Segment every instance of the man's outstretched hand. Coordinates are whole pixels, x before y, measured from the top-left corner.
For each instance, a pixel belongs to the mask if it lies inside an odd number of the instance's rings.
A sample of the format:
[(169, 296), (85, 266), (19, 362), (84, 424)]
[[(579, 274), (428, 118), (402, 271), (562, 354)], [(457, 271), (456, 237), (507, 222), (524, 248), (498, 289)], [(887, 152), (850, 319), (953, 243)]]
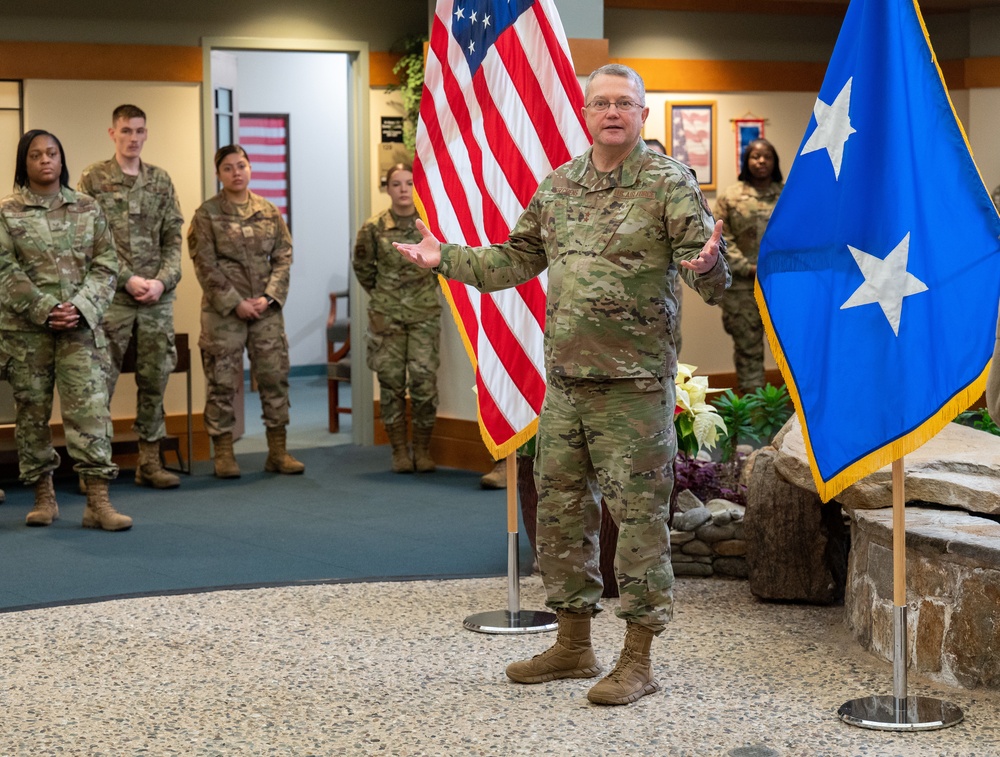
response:
[(438, 266), (441, 260), (440, 243), (427, 228), (421, 220), (417, 218), (416, 227), (423, 238), (419, 244), (399, 243), (393, 243), (394, 247), (406, 258), (421, 268), (433, 268)]
[(723, 222), (718, 220), (711, 236), (702, 249), (697, 258), (689, 261), (681, 261), (680, 265), (693, 271), (699, 274), (705, 273), (711, 270), (715, 265), (718, 259), (720, 242), (722, 235)]

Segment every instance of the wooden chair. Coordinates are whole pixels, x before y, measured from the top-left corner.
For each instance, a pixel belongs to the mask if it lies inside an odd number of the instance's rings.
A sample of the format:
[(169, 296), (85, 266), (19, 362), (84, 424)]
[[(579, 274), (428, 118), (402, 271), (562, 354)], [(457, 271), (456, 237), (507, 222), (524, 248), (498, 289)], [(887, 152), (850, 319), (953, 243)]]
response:
[[(343, 413), (351, 414), (351, 407), (341, 406), (339, 392), (340, 382), (351, 382), (350, 341), (350, 317), (347, 291), (329, 293), (330, 307), (327, 323), (327, 335), (329, 431), (338, 434), (340, 427), (339, 415)], [(345, 314), (343, 318), (338, 317), (338, 300), (345, 302)]]

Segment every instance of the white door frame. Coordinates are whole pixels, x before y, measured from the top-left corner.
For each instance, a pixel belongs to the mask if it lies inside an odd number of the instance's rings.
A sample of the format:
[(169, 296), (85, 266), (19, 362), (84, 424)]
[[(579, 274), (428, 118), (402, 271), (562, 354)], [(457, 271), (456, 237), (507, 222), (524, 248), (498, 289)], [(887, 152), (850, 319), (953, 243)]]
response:
[[(347, 53), (349, 61), (349, 99), (346, 110), (348, 120), (350, 208), (349, 215), (352, 225), (348, 235), (351, 240), (370, 214), (370, 171), (371, 161), (369, 131), (369, 47), (367, 42), (330, 40), (239, 37), (203, 37), (202, 136), (204, 198), (212, 197), (216, 192), (214, 177), (214, 110), (211, 68), (211, 50), (246, 50), (292, 52), (328, 52)], [(352, 365), (356, 367), (351, 385), (352, 407), (352, 442), (359, 445), (374, 444), (373, 384), (366, 366), (366, 345), (363, 336), (367, 316), (363, 294), (354, 277), (349, 275)], [(327, 303), (316, 304), (326, 312)]]

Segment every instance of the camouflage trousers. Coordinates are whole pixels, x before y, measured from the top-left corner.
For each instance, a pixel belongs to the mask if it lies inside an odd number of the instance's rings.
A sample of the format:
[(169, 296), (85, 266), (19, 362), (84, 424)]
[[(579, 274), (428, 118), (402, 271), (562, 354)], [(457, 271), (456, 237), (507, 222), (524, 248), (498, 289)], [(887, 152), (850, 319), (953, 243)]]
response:
[(761, 318), (752, 289), (729, 289), (721, 300), (723, 326), (726, 332), (734, 339), (734, 364), (737, 375), (738, 388), (742, 391), (750, 391), (765, 385), (764, 356), (764, 331)]
[(243, 352), (245, 347), (249, 356), (252, 374), (256, 380), (261, 402), (264, 425), (268, 428), (285, 427), (289, 421), (289, 387), (288, 378), (290, 367), (287, 341), (282, 313), (270, 308), (258, 321), (243, 321), (234, 314), (222, 316), (214, 312), (202, 312), (199, 344), (207, 385), (204, 425), (210, 437), (214, 437), (235, 431), (234, 403), (238, 388), (243, 383)]
[(382, 421), (387, 427), (405, 418), (407, 388), (410, 396), (413, 428), (428, 428), (434, 426), (438, 401), (437, 375), (440, 359), (440, 316), (414, 323), (399, 322), (383, 314), (369, 311), (367, 365), (378, 375)]
[(135, 378), (137, 389), (136, 419), (133, 430), (145, 441), (156, 441), (166, 436), (164, 416), (163, 397), (170, 374), (177, 362), (173, 317), (173, 301), (159, 302), (153, 305), (125, 304), (116, 301), (109, 308), (100, 324), (107, 337), (110, 357), (108, 393), (113, 396), (126, 350), (134, 332), (136, 341), (136, 367)]
[(674, 577), (671, 564), (668, 520), (676, 440), (673, 423), (674, 387), (672, 379), (602, 380), (573, 379), (550, 375), (539, 423), (535, 471), (538, 500), (536, 540), (539, 565), (547, 593), (547, 605), (553, 609), (598, 610), (603, 587), (600, 570), (599, 539), (602, 494), (619, 529), (615, 567), (621, 598), (618, 616), (660, 633), (672, 616)]
[(54, 388), (58, 388), (67, 449), (75, 463), (74, 470), (83, 477), (115, 479), (119, 467), (113, 463), (110, 440), (113, 434), (110, 416), (106, 372), (108, 357), (103, 332), (83, 328), (64, 332), (0, 332), (0, 351), (7, 362), (7, 377), (12, 387), (16, 410), (16, 443), (18, 451), (20, 480), (31, 485), (40, 477), (58, 468), (61, 459), (53, 448), (49, 423), (52, 415)]

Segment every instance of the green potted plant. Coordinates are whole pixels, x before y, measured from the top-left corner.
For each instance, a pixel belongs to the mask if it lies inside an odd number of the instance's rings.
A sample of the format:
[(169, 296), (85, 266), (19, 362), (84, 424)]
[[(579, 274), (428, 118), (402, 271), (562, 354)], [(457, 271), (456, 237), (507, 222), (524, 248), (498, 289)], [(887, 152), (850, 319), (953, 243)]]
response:
[(415, 142), (424, 77), (424, 46), (427, 40), (426, 35), (409, 35), (393, 45), (393, 52), (401, 52), (402, 56), (393, 67), (393, 73), (399, 77), (399, 84), (387, 87), (386, 92), (398, 91), (401, 95), (404, 113), (404, 126), (403, 137), (404, 145), (411, 154), (415, 152)]

